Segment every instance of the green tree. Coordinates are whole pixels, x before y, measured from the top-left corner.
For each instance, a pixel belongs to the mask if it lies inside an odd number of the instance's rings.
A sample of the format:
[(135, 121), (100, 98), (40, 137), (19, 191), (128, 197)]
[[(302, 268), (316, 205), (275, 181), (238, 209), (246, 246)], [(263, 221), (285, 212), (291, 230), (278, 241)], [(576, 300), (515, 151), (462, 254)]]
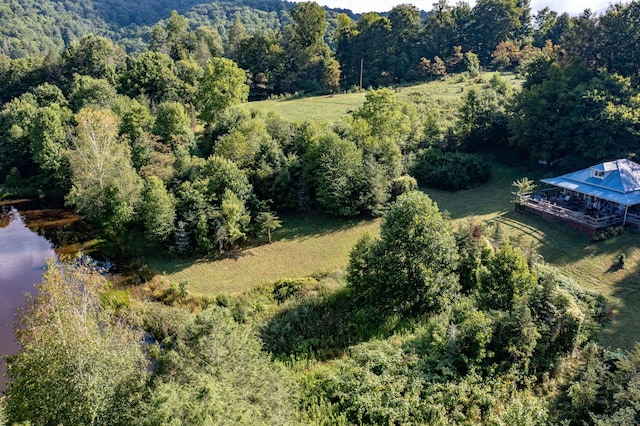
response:
[(111, 108), (118, 116), (120, 121), (119, 131), (122, 136), (126, 138), (131, 150), (131, 158), (133, 166), (138, 170), (151, 163), (152, 149), (150, 138), (148, 133), (151, 126), (152, 118), (149, 110), (147, 106), (137, 100), (121, 95), (116, 98), (112, 103)]
[(49, 106), (39, 108), (34, 116), (29, 136), (30, 140), (30, 149), (33, 154), (33, 161), (38, 164), (44, 173), (44, 181), (52, 179), (57, 183), (61, 183), (67, 177), (69, 170), (68, 164), (64, 154), (68, 146), (68, 136), (65, 127), (69, 123), (71, 116), (71, 112), (66, 108), (62, 108), (56, 104)]
[(174, 424), (222, 424), (231, 421), (235, 425), (283, 425), (295, 423), (297, 390), (284, 368), (270, 359), (269, 355), (262, 351), (259, 343), (249, 329), (235, 322), (227, 309), (211, 306), (180, 327), (181, 332), (165, 341), (158, 358), (159, 369), (165, 373), (150, 391), (138, 423), (145, 425)]
[(69, 98), (72, 109), (76, 112), (85, 107), (105, 108), (110, 106), (113, 101), (116, 97), (116, 89), (105, 79), (98, 79), (86, 76), (75, 74), (73, 82), (71, 86), (71, 91)]
[(96, 271), (78, 264), (60, 264), (50, 261), (35, 298), (28, 302), (17, 323), (16, 334), (22, 350), (8, 361), (8, 374), (11, 379), (7, 391), (7, 415), (10, 422), (28, 422), (32, 424), (81, 424), (88, 425), (129, 423), (135, 419), (133, 408), (140, 399), (146, 376), (146, 360), (142, 352), (141, 337), (105, 308), (100, 299), (100, 294), (107, 286), (106, 279)]
[(73, 141), (73, 147), (68, 153), (72, 176), (72, 187), (66, 198), (67, 202), (72, 205), (91, 221), (99, 225), (103, 231), (116, 235), (123, 230), (124, 226), (134, 218), (135, 210), (139, 202), (142, 185), (139, 177), (132, 166), (128, 145), (118, 137), (119, 120), (112, 111), (84, 109), (74, 116), (77, 124)]
[[(411, 123), (409, 117), (403, 113), (402, 106), (393, 91), (387, 88), (367, 92), (363, 106), (353, 113), (354, 118), (360, 118), (366, 121), (371, 128), (371, 134), (376, 137), (400, 140), (407, 139), (411, 129)], [(398, 144), (403, 144), (399, 140)]]
[(512, 186), (516, 188), (516, 191), (511, 194), (515, 196), (512, 202), (518, 205), (522, 205), (523, 201), (522, 197), (527, 194), (532, 192), (536, 188), (535, 182), (527, 177), (522, 178), (512, 182)]
[(362, 152), (353, 142), (341, 138), (333, 132), (325, 132), (317, 137), (310, 148), (304, 155), (307, 162), (307, 180), (314, 183), (317, 202), (330, 213), (342, 216), (352, 216), (358, 214), (361, 210), (360, 197), (364, 176)]
[(519, 300), (526, 299), (536, 286), (537, 282), (537, 275), (530, 268), (526, 258), (519, 249), (514, 247), (507, 240), (488, 261), (486, 274), (481, 280), (481, 289), (479, 297), (484, 306), (492, 309), (511, 310)]
[(193, 50), (193, 42), (188, 31), (189, 22), (185, 17), (180, 15), (174, 10), (173, 10), (166, 22), (166, 44), (169, 50), (169, 54), (172, 59), (176, 60), (186, 59), (189, 50)]
[(247, 33), (246, 28), (238, 16), (237, 16), (230, 28), (227, 38), (227, 42), (225, 48), (225, 55), (234, 61), (238, 59), (238, 53), (240, 46), (244, 39), (248, 37)]
[(237, 66), (233, 61), (225, 58), (214, 58), (205, 68), (204, 73), (200, 80), (199, 89), (196, 98), (196, 104), (200, 111), (200, 118), (208, 123), (213, 123), (217, 116), (225, 109), (230, 106), (247, 101), (249, 90), (244, 71)]
[(176, 102), (163, 102), (158, 107), (153, 132), (160, 137), (165, 144), (175, 149), (178, 145), (190, 146), (194, 138), (194, 134), (191, 125), (191, 121), (182, 103)]
[(417, 313), (438, 311), (448, 305), (455, 297), (459, 287), (457, 277), (453, 272), (456, 267), (458, 256), (455, 240), (437, 207), (428, 196), (417, 191), (400, 195), (386, 214), (381, 228), (379, 240), (374, 240), (370, 237), (365, 237), (358, 242), (352, 251), (348, 268), (348, 285), (356, 298), (362, 303), (373, 306), (383, 312)]
[[(272, 91), (275, 82), (282, 77), (282, 73), (285, 62), (285, 52), (278, 42), (277, 34), (266, 34), (262, 32), (257, 32), (250, 37), (246, 38), (240, 42), (237, 54), (238, 57), (237, 62), (240, 67), (250, 72), (252, 76), (252, 84), (251, 88), (254, 93), (264, 93), (265, 90)], [(258, 78), (261, 74), (264, 78)]]
[(480, 92), (473, 90), (468, 91), (461, 104), (458, 110), (457, 119), (455, 130), (459, 139), (460, 144), (469, 150), (490, 146), (494, 146), (501, 143), (506, 144), (508, 139), (507, 119), (504, 105), (507, 97), (491, 89)]
[(263, 212), (259, 214), (258, 219), (261, 229), (261, 230), (267, 234), (269, 245), (271, 242), (271, 232), (282, 227), (282, 223), (278, 216), (272, 212)]
[(323, 39), (326, 23), (325, 10), (315, 2), (302, 2), (297, 4), (289, 13), (293, 22), (291, 28), (296, 47), (303, 50), (316, 45), (323, 43)]
[(107, 79), (111, 84), (115, 83), (116, 71), (117, 67), (122, 64), (126, 55), (121, 47), (117, 46), (113, 41), (107, 38), (93, 35), (87, 35), (76, 42), (70, 43), (66, 49), (62, 52), (61, 57), (64, 75), (69, 82), (75, 74), (83, 75), (98, 79)]
[(158, 178), (154, 176), (150, 176), (145, 182), (145, 186), (142, 194), (141, 209), (142, 218), (147, 238), (154, 243), (162, 243), (166, 241), (174, 231), (176, 214), (175, 208), (176, 202), (175, 197), (168, 192), (163, 182)]
[[(626, 157), (638, 151), (637, 140), (640, 129), (640, 117), (638, 108), (640, 97), (632, 87), (629, 79), (605, 72), (594, 73), (578, 61), (564, 67), (541, 55), (527, 66), (527, 80), (521, 92), (516, 95), (510, 107), (511, 118), (509, 125), (512, 134), (511, 143), (534, 158), (550, 161), (569, 156), (585, 162), (601, 161), (602, 159)], [(546, 122), (546, 126), (539, 126), (540, 122)]]
[(164, 101), (179, 101), (178, 93), (181, 89), (183, 84), (176, 75), (174, 62), (168, 55), (156, 52), (147, 52), (135, 57), (128, 57), (126, 63), (126, 71), (120, 74), (119, 78), (119, 82), (123, 92), (129, 96), (134, 98), (143, 94), (149, 98), (153, 104), (158, 104)]
[(34, 161), (32, 153), (29, 148), (31, 144), (29, 136), (34, 118), (38, 110), (34, 96), (31, 94), (25, 94), (12, 100), (4, 105), (0, 114), (0, 128), (2, 136), (2, 142), (0, 145), (0, 164), (1, 176), (5, 176), (15, 166), (23, 177), (31, 177), (38, 173), (38, 166)]
[(197, 42), (196, 53), (196, 60), (201, 66), (205, 66), (208, 60), (209, 60), (213, 57), (222, 56), (223, 50), (222, 41), (219, 33), (214, 27), (203, 25), (197, 28), (195, 34)]
[(246, 208), (244, 201), (237, 196), (233, 191), (226, 189), (222, 197), (218, 215), (221, 226), (225, 232), (227, 242), (232, 245), (246, 236), (247, 227), (250, 220), (250, 216)]
[(281, 82), (280, 90), (291, 93), (295, 91), (308, 92), (319, 92), (324, 90), (325, 75), (328, 67), (335, 71), (335, 65), (331, 59), (331, 50), (323, 38), (326, 26), (326, 18), (324, 9), (315, 2), (300, 2), (289, 12), (292, 20), (291, 24), (285, 28), (282, 39), (282, 44), (287, 56), (285, 75)]
[(473, 8), (473, 18), (472, 25), (475, 44), (472, 50), (478, 54), (481, 64), (488, 65), (491, 60), (491, 52), (493, 52), (499, 42), (510, 39), (517, 39), (522, 32), (523, 26), (523, 19), (528, 26), (527, 18), (524, 16), (531, 11), (528, 5), (529, 1), (509, 0), (479, 0)]

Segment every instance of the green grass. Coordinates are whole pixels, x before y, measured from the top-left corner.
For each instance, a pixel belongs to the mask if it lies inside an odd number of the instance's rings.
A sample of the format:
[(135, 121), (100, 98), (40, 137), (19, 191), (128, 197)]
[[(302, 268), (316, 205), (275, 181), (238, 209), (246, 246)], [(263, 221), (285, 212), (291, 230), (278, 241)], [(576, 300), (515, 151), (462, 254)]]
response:
[[(510, 167), (495, 165), (491, 180), (478, 188), (455, 192), (424, 189), (443, 211), (447, 211), (455, 225), (464, 225), (470, 222), (487, 224), (487, 232), (490, 237), (498, 222), (503, 233), (526, 252), (533, 249), (542, 255), (545, 261), (553, 265), (585, 287), (605, 295), (609, 298), (614, 309), (611, 321), (604, 327), (601, 342), (615, 348), (631, 349), (637, 340), (636, 330), (640, 328), (640, 267), (639, 232), (627, 229), (623, 235), (603, 242), (593, 242), (590, 238), (558, 224), (551, 223), (530, 215), (515, 212), (510, 201), (513, 181), (524, 176), (538, 179), (541, 174), (523, 172)], [(283, 217), (283, 228), (274, 233), (274, 243), (260, 245), (230, 254), (222, 259), (176, 261), (169, 259), (155, 259), (150, 262), (155, 269), (166, 273), (171, 282), (190, 281), (190, 289), (194, 294), (213, 295), (221, 293), (239, 294), (257, 285), (286, 277), (301, 277), (346, 267), (351, 247), (364, 232), (375, 234), (379, 231), (379, 220), (343, 220), (317, 215), (307, 215), (300, 217)], [(620, 252), (626, 253), (626, 268), (616, 271), (611, 268)]]
[(237, 294), (242, 293), (261, 283), (272, 282), (285, 277), (304, 277), (315, 273), (330, 272), (346, 266), (351, 248), (357, 239), (366, 232), (377, 233), (379, 228), (379, 220), (342, 220), (319, 215), (282, 217), (283, 227), (273, 233), (273, 242), (226, 254), (221, 258), (177, 261), (170, 259), (150, 259), (151, 266), (157, 271), (167, 274), (167, 278), (174, 283), (189, 279), (191, 291), (196, 294), (207, 295), (215, 295), (221, 293)]
[[(357, 109), (364, 103), (366, 92), (360, 92), (294, 99), (280, 99), (252, 102), (248, 105), (250, 109), (266, 113), (272, 112), (293, 121), (315, 120), (319, 121), (332, 122), (338, 121)], [(433, 111), (438, 113), (441, 120), (448, 121), (452, 120), (462, 97), (472, 89), (481, 90), (488, 87), (488, 82), (494, 73), (483, 73), (475, 78), (465, 77), (461, 74), (449, 77), (441, 81), (437, 81), (411, 86), (395, 88), (398, 99), (424, 106), (427, 111)], [(504, 74), (502, 77), (508, 87), (520, 88), (522, 82), (513, 74)]]

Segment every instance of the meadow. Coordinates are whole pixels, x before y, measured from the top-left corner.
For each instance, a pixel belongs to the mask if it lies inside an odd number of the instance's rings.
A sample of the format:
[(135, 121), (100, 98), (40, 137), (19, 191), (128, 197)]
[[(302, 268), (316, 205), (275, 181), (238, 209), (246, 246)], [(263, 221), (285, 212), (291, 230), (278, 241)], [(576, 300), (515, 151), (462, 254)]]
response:
[[(595, 242), (589, 237), (555, 223), (546, 222), (540, 218), (516, 212), (511, 202), (512, 182), (525, 175), (537, 179), (543, 175), (540, 171), (526, 171), (508, 166), (495, 164), (490, 182), (474, 189), (452, 192), (422, 188), (450, 218), (453, 227), (482, 224), (488, 237), (493, 238), (498, 231), (529, 255), (532, 251), (586, 288), (607, 295), (613, 307), (611, 319), (606, 325), (601, 336), (601, 343), (614, 348), (632, 349), (637, 339), (633, 330), (640, 328), (640, 313), (637, 308), (640, 304), (640, 251), (637, 242), (640, 235), (637, 230), (627, 229), (622, 235), (603, 241)], [(258, 285), (284, 278), (322, 274), (345, 268), (348, 262), (350, 250), (360, 236), (367, 232), (376, 235), (381, 219), (353, 220), (342, 220), (322, 215), (309, 214), (304, 216), (283, 216), (283, 227), (274, 233), (273, 242), (257, 241), (249, 247), (210, 259), (151, 259), (151, 265), (171, 282), (189, 281), (191, 292), (196, 295), (241, 294)], [(626, 253), (625, 267), (617, 271), (613, 266), (619, 253)]]
[[(510, 165), (494, 164), (492, 177), (489, 182), (473, 189), (451, 192), (422, 188), (450, 218), (453, 227), (481, 224), (490, 238), (498, 233), (520, 247), (526, 254), (535, 253), (589, 290), (594, 290), (608, 297), (613, 308), (611, 318), (603, 330), (600, 342), (614, 348), (632, 349), (637, 339), (633, 330), (640, 328), (640, 289), (640, 253), (637, 242), (640, 235), (638, 231), (629, 229), (619, 236), (598, 242), (563, 226), (515, 211), (511, 202), (514, 181), (525, 176), (536, 180), (553, 175), (555, 171), (538, 168), (528, 170)], [(191, 292), (196, 295), (241, 294), (258, 285), (273, 282), (281, 278), (302, 277), (327, 273), (345, 268), (353, 245), (365, 233), (377, 234), (381, 219), (345, 220), (319, 214), (311, 213), (303, 216), (281, 215), (283, 227), (275, 231), (272, 244), (266, 244), (266, 239), (252, 241), (244, 248), (211, 258), (161, 258), (149, 259), (151, 266), (171, 282), (188, 280)], [(263, 112), (272, 112), (292, 120), (308, 120), (337, 121), (362, 105), (366, 93), (350, 93), (330, 96), (296, 99), (277, 99), (251, 103), (248, 107)], [(493, 74), (486, 73), (474, 78), (456, 78), (395, 89), (399, 99), (424, 105), (429, 110), (438, 111), (439, 119), (453, 119), (461, 98), (471, 89), (482, 90)], [(513, 73), (501, 76), (509, 87), (517, 87), (522, 83)], [(614, 269), (615, 260), (622, 252), (626, 255), (625, 268)]]
[[(366, 91), (350, 93), (344, 93), (314, 97), (300, 98), (279, 98), (262, 101), (253, 102), (249, 104), (250, 109), (260, 112), (269, 113), (274, 113), (293, 121), (315, 120), (329, 122), (337, 121), (359, 108), (365, 101)], [(488, 82), (496, 73), (480, 73), (476, 78), (464, 77), (460, 75), (442, 80), (410, 86), (399, 86), (395, 88), (398, 100), (405, 101), (424, 106), (429, 111), (437, 112), (441, 121), (450, 121), (454, 119), (461, 98), (471, 90), (480, 91), (488, 86)], [(507, 88), (519, 88), (523, 80), (519, 79), (515, 73), (504, 73), (500, 75)]]

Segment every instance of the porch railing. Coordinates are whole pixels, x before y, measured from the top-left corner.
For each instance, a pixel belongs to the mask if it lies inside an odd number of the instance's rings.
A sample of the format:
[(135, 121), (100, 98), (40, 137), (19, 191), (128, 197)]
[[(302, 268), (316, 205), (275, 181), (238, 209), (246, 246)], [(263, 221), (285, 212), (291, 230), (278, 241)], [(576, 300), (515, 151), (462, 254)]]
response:
[[(574, 210), (560, 205), (556, 202), (545, 198), (540, 192), (530, 194), (526, 194), (520, 197), (519, 202), (524, 207), (541, 213), (541, 216), (552, 216), (559, 219), (572, 222), (590, 228), (595, 231), (612, 226), (622, 225), (624, 219), (623, 215), (618, 213), (604, 214), (600, 213), (597, 217), (592, 216), (583, 212)], [(632, 215), (627, 215), (627, 222), (630, 222), (630, 216), (636, 216), (631, 220), (637, 220), (640, 226), (640, 216)]]

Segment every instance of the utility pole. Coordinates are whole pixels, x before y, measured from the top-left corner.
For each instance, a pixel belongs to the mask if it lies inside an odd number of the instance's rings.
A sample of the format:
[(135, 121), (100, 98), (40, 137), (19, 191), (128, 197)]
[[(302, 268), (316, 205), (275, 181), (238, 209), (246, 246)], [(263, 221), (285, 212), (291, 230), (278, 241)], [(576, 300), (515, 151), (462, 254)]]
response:
[(364, 89), (363, 88), (363, 58), (361, 58), (360, 69), (360, 78), (359, 82), (360, 90)]

